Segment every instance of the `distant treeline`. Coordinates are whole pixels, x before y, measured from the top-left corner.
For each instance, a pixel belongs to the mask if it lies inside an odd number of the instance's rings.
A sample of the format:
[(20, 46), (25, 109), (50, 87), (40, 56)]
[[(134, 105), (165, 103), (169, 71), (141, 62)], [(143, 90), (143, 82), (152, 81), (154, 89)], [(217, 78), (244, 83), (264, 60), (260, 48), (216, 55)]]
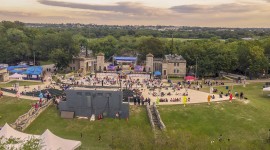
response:
[(185, 27), (165, 26), (127, 26), (105, 25), (95, 25), (91, 24), (87, 25), (81, 24), (27, 24), (27, 26), (32, 27), (40, 28), (40, 27), (44, 28), (48, 28), (60, 30), (67, 30), (71, 31), (75, 33), (79, 33), (88, 38), (99, 38), (111, 35), (117, 38), (128, 35), (137, 37), (142, 36), (151, 36), (156, 37), (171, 38), (172, 36), (176, 38), (203, 39), (215, 38), (224, 39), (235, 38), (233, 39), (250, 38), (255, 38), (262, 37), (270, 35), (270, 28), (217, 28), (211, 27), (213, 28), (207, 27), (191, 27), (183, 26)]
[[(116, 32), (117, 30), (108, 30), (107, 36), (105, 36), (100, 38), (88, 36), (91, 34), (90, 29), (84, 32), (80, 31), (85, 29), (77, 29), (79, 30), (64, 28), (66, 29), (52, 28), (32, 28), (26, 27), (22, 22), (11, 22), (5, 21), (0, 23), (0, 63), (16, 64), (17, 62), (33, 60), (34, 54), (37, 61), (40, 60), (51, 60), (56, 63), (57, 67), (60, 69), (64, 69), (70, 62), (72, 57), (77, 56), (79, 53), (81, 48), (92, 50), (95, 55), (99, 52), (104, 52), (107, 60), (113, 55), (138, 55), (141, 64), (145, 58), (146, 54), (151, 53), (160, 58), (167, 54), (173, 53), (182, 55), (187, 61), (188, 72), (194, 72), (197, 59), (198, 71), (199, 76), (216, 76), (220, 71), (233, 72), (250, 75), (258, 77), (267, 73), (269, 67), (270, 45), (270, 37), (259, 37), (255, 40), (246, 40), (230, 38), (226, 40), (221, 40), (217, 37), (213, 37), (209, 39), (189, 40), (173, 40), (169, 38), (163, 38), (150, 34), (146, 36), (144, 35), (133, 35), (133, 36), (120, 33), (116, 36), (110, 35), (112, 32)], [(229, 33), (232, 31), (226, 31)]]

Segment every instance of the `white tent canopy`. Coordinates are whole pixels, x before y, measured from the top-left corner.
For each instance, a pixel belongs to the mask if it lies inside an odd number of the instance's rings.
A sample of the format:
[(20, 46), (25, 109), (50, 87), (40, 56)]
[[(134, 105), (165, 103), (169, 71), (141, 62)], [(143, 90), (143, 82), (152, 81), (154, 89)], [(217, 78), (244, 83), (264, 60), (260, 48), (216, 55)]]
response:
[[(11, 127), (6, 123), (2, 129), (0, 131), (0, 137), (3, 137), (2, 141), (10, 138), (15, 138), (26, 142), (27, 141), (33, 138), (40, 139), (40, 144), (42, 149), (47, 150), (73, 150), (81, 146), (81, 142), (79, 141), (69, 140), (61, 138), (57, 136), (52, 133), (47, 129), (42, 135), (33, 135), (20, 132), (16, 130)], [(13, 147), (15, 147), (19, 149), (23, 145), (19, 144), (14, 144)]]
[(27, 133), (20, 132), (16, 130), (11, 127), (6, 123), (2, 129), (0, 131), (0, 137), (3, 137), (7, 139), (12, 138), (17, 138), (21, 140), (28, 140), (32, 138), (39, 138), (39, 136), (37, 135), (25, 134)]
[(270, 87), (265, 87), (267, 88), (263, 88), (263, 91), (270, 91)]
[(25, 76), (17, 73), (14, 74), (8, 77), (11, 79), (18, 79), (20, 80)]
[(44, 142), (44, 148), (42, 147), (43, 150), (48, 149), (53, 150), (55, 149), (59, 150), (57, 149), (64, 150), (73, 150), (77, 148), (81, 145), (81, 142), (79, 141), (69, 140), (61, 138), (55, 135), (47, 129), (41, 136), (41, 140), (43, 144)]

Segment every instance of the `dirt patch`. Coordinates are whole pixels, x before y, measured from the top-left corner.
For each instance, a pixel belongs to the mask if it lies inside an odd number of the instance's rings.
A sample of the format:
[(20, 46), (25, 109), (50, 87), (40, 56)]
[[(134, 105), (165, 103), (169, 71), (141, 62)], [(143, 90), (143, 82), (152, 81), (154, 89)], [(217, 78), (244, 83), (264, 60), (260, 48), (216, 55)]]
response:
[(248, 100), (244, 100), (243, 103), (246, 104), (250, 103), (250, 101)]

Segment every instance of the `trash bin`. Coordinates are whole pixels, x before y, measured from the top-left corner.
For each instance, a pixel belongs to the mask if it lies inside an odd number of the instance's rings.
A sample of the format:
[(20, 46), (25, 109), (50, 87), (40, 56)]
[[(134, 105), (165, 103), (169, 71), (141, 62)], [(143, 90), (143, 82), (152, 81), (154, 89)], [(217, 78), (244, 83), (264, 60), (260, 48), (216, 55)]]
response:
[(230, 87), (226, 86), (226, 90), (230, 89), (228, 88)]

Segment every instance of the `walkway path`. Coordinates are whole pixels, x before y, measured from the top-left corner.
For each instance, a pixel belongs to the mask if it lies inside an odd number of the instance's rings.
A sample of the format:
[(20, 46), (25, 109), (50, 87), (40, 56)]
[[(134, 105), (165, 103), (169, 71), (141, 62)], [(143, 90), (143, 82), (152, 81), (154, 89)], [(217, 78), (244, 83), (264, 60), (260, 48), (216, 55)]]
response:
[[(151, 103), (156, 102), (157, 98), (166, 98), (170, 101), (171, 98), (182, 98), (182, 95), (185, 91), (185, 89), (177, 90), (174, 92), (173, 91), (170, 87), (168, 90), (162, 89), (159, 93), (159, 90), (155, 90), (156, 92), (160, 94), (162, 92), (167, 93), (169, 92), (173, 94), (169, 96), (167, 95), (163, 96), (165, 97), (157, 96), (159, 97), (155, 96), (152, 95), (153, 91), (149, 91), (150, 90), (146, 89), (142, 91), (142, 96), (143, 94), (144, 98), (149, 98), (151, 99)], [(188, 97), (190, 98), (190, 102), (187, 102), (187, 104), (192, 103), (203, 103), (207, 102), (207, 98), (209, 94), (209, 93), (204, 92), (196, 90), (188, 89)], [(212, 102), (224, 101), (229, 100), (229, 97), (222, 96), (224, 97), (220, 99), (218, 94), (212, 94), (210, 95), (215, 95), (215, 99), (211, 99), (211, 103)], [(160, 102), (159, 105), (170, 105), (179, 104), (183, 104), (182, 102)], [(176, 95), (176, 93), (177, 91), (178, 95)], [(150, 94), (148, 93), (150, 92)]]

